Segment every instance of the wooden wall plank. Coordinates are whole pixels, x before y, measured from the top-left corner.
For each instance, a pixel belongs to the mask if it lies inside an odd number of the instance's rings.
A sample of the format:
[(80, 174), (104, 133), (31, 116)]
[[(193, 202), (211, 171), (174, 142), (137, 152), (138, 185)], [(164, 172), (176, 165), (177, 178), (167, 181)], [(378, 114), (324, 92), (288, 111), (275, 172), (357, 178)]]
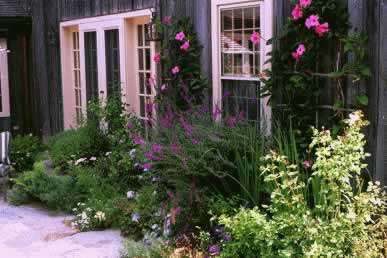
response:
[(377, 56), (378, 62), (378, 66), (376, 66), (377, 91), (375, 95), (377, 98), (377, 111), (376, 115), (377, 119), (377, 132), (376, 141), (377, 145), (375, 155), (376, 155), (375, 180), (381, 181), (385, 185), (387, 185), (387, 84), (387, 20), (387, 0), (383, 0), (376, 4), (375, 5), (375, 13), (380, 17), (378, 23), (379, 30), (377, 34), (375, 34), (380, 36), (376, 42), (378, 49)]
[(32, 7), (32, 14), (33, 18), (32, 29), (33, 68), (33, 80), (37, 95), (39, 99), (39, 113), (34, 115), (40, 115), (35, 118), (40, 126), (41, 133), (44, 137), (50, 135), (51, 131), (49, 105), (49, 91), (48, 89), (49, 85), (47, 71), (47, 67), (46, 58), (48, 58), (47, 51), (45, 44), (45, 39), (46, 37), (44, 29), (45, 28), (44, 1), (38, 0), (34, 0)]

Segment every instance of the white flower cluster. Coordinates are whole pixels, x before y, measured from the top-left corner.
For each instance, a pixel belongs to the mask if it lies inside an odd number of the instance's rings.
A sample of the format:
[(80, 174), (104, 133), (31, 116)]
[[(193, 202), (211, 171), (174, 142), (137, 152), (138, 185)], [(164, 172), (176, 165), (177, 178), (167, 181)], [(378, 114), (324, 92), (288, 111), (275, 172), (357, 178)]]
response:
[(106, 221), (106, 216), (104, 212), (100, 211), (94, 211), (92, 208), (88, 207), (83, 203), (78, 203), (76, 208), (73, 209), (73, 211), (76, 215), (74, 220), (71, 224), (72, 228), (77, 229), (81, 231), (86, 231), (91, 230), (95, 228), (100, 227), (103, 222)]

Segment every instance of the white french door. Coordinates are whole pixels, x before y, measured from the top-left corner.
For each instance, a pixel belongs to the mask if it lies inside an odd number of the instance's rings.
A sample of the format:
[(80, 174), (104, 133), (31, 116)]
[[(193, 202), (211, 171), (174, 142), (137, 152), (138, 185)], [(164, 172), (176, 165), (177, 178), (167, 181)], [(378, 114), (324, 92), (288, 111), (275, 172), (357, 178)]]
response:
[[(120, 92), (124, 92), (126, 87), (125, 50), (125, 28), (123, 19), (112, 20), (90, 23), (80, 24), (79, 29), (79, 37), (81, 57), (80, 59), (82, 94), (83, 103), (87, 103), (92, 98), (99, 98), (106, 99), (106, 97), (116, 91)], [(85, 110), (87, 105), (83, 105)]]

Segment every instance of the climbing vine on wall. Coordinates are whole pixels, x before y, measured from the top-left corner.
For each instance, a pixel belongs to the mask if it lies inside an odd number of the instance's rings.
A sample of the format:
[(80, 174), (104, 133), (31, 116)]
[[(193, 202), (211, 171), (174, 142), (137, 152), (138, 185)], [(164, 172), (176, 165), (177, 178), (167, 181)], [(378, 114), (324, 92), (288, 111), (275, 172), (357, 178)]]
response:
[[(348, 96), (344, 96), (350, 80), (355, 84), (360, 81), (366, 79), (370, 76), (370, 70), (366, 62), (366, 51), (367, 37), (359, 33), (348, 34), (350, 26), (348, 19), (348, 13), (345, 1), (337, 0), (298, 0), (292, 1), (292, 12), (286, 23), (282, 32), (269, 42), (275, 44), (275, 50), (271, 56), (272, 70), (265, 73), (270, 76), (265, 81), (264, 95), (270, 95), (274, 112), (282, 121), (292, 119), (293, 126), (302, 131), (309, 130), (309, 125), (316, 124), (316, 114), (320, 104), (329, 104), (338, 120), (342, 117), (341, 108), (348, 107), (345, 103)], [(356, 96), (357, 101), (356, 106), (366, 105), (368, 101), (367, 96)]]
[(158, 97), (168, 98), (168, 102), (177, 108), (183, 110), (192, 105), (199, 104), (203, 101), (204, 91), (208, 86), (208, 80), (202, 76), (201, 67), (201, 56), (202, 46), (201, 46), (193, 25), (189, 18), (174, 19), (168, 16), (162, 19), (159, 23), (159, 27), (164, 36), (160, 52), (154, 56), (154, 61), (161, 64), (161, 74), (159, 92)]

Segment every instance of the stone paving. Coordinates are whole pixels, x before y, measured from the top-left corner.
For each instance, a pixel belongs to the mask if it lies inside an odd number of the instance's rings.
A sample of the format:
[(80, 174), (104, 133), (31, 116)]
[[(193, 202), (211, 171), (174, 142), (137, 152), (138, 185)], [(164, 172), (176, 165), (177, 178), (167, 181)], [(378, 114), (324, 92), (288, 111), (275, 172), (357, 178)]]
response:
[(111, 230), (79, 233), (66, 225), (71, 220), (71, 216), (59, 215), (54, 215), (39, 207), (27, 206), (23, 206), (17, 207), (9, 205), (0, 200), (0, 258), (119, 258), (122, 241), (119, 231)]

